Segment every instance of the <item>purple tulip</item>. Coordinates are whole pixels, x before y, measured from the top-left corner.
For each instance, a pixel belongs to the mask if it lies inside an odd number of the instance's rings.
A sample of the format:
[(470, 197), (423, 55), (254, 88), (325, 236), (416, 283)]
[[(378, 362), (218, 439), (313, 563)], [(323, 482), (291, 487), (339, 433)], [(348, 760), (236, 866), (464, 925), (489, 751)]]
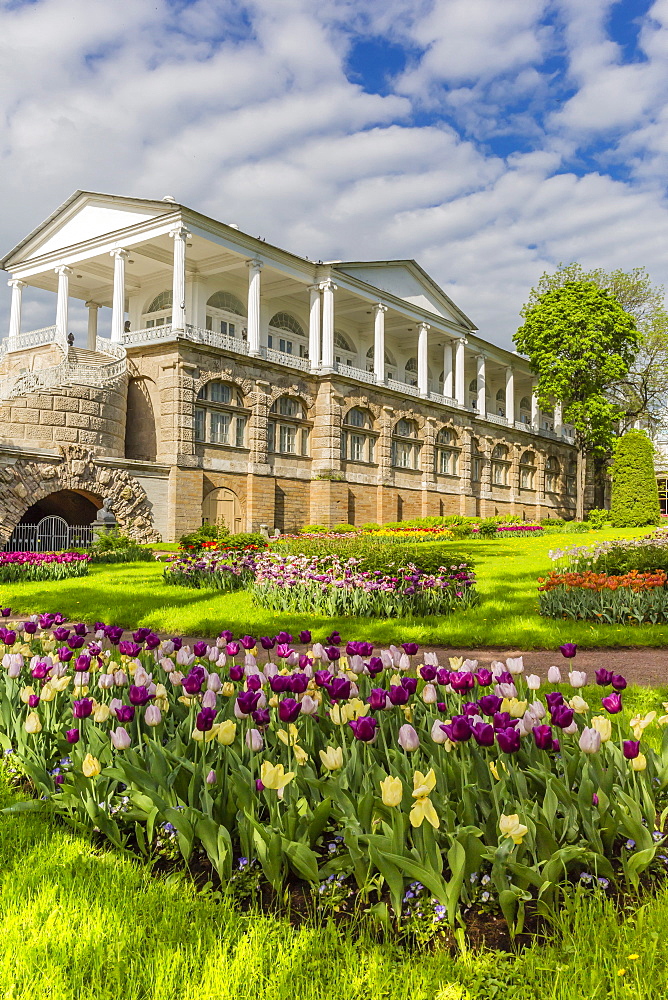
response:
[(205, 641), (201, 641), (201, 640), (194, 643), (193, 648), (193, 652), (196, 657), (200, 658), (206, 656), (208, 651), (208, 645)]
[(65, 779), (64, 775), (60, 774), (54, 774), (53, 777), (54, 784), (58, 787), (64, 783)]
[(437, 702), (437, 707), (438, 711), (442, 713), (446, 713), (447, 711), (447, 703), (445, 702)]
[(247, 691), (243, 691), (238, 693), (236, 700), (240, 712), (244, 715), (249, 716), (256, 708), (261, 696), (261, 692)]
[(450, 724), (442, 724), (441, 727), (451, 742), (462, 742), (468, 740), (472, 734), (472, 726), (467, 716), (463, 715), (455, 715)]
[(39, 703), (40, 699), (39, 695), (34, 694), (29, 696), (28, 702), (28, 706), (32, 709), (36, 708)]
[(329, 670), (318, 670), (314, 672), (314, 678), (317, 686), (322, 687), (327, 687), (332, 679), (332, 675)]
[(0, 614), (3, 617), (10, 617), (11, 613), (11, 608), (5, 608), (1, 609)]
[(141, 627), (134, 631), (132, 637), (135, 643), (143, 643), (151, 633), (150, 629), (145, 627)]
[(291, 654), (292, 650), (290, 644), (277, 644), (276, 649), (276, 654), (278, 658), (286, 659)]
[(437, 672), (436, 668), (431, 665), (425, 665), (420, 668), (420, 674), (423, 680), (427, 682), (431, 682), (436, 678)]
[(257, 691), (262, 687), (262, 680), (259, 674), (250, 674), (246, 679), (246, 685), (248, 690)]
[(609, 686), (612, 682), (613, 672), (604, 668), (600, 668), (595, 671), (595, 675), (596, 683), (601, 686)]
[(239, 654), (241, 647), (240, 643), (236, 641), (232, 641), (227, 643), (225, 651), (228, 656), (233, 657), (237, 656)]
[(327, 687), (330, 697), (333, 701), (346, 700), (350, 697), (351, 689), (351, 682), (343, 677), (335, 677)]
[(303, 694), (307, 690), (309, 682), (308, 676), (304, 673), (293, 673), (289, 679), (290, 681), (290, 689), (293, 694)]
[(135, 706), (121, 705), (116, 708), (116, 717), (119, 722), (124, 723), (130, 722), (134, 719), (135, 713)]
[(264, 785), (262, 781), (259, 778), (255, 780), (256, 791), (260, 792), (264, 791), (265, 786)]
[(234, 664), (230, 666), (229, 673), (230, 680), (237, 682), (241, 680), (244, 677), (245, 671), (244, 667), (241, 665)]
[(304, 670), (309, 666), (313, 666), (313, 658), (305, 654), (300, 654), (298, 661), (298, 665), (300, 670)]
[(577, 645), (573, 643), (566, 643), (559, 647), (562, 654), (565, 658), (572, 658), (576, 656), (577, 650)]
[[(339, 646), (342, 640), (340, 634), (337, 630), (334, 630), (329, 636), (325, 638), (325, 645), (335, 646)], [(292, 636), (286, 641), (292, 641)]]
[(503, 671), (497, 675), (495, 679), (497, 684), (514, 684), (514, 679), (512, 674), (508, 671)]
[(62, 627), (58, 627), (53, 630), (53, 637), (59, 642), (65, 642), (69, 637), (71, 631), (67, 628)]
[[(73, 651), (65, 647), (60, 647), (57, 651), (58, 658), (60, 662), (69, 662), (73, 655)], [(5, 638), (5, 642), (7, 641)]]
[(384, 669), (382, 659), (379, 657), (371, 657), (367, 668), (371, 676), (374, 676), (381, 672)]
[(348, 723), (356, 739), (365, 742), (371, 742), (374, 740), (378, 723), (375, 718), (363, 716), (356, 720), (352, 720)]
[(509, 728), (518, 723), (519, 720), (514, 720), (508, 712), (496, 712), (494, 715), (492, 720), (495, 730), (499, 730)]
[(150, 695), (147, 687), (143, 685), (139, 686), (134, 685), (130, 685), (128, 695), (131, 704), (137, 706), (144, 706), (150, 699)]
[(494, 745), (495, 733), (493, 726), (488, 723), (478, 723), (473, 725), (472, 729), (474, 738), (477, 744), (481, 746), (490, 746)]
[(93, 708), (93, 703), (91, 699), (84, 698), (79, 700), (74, 700), (72, 712), (74, 718), (83, 719), (91, 715)]
[(490, 685), (493, 680), (492, 672), (486, 668), (480, 668), (474, 675), (479, 686), (486, 687)]
[(209, 732), (213, 727), (213, 725), (217, 712), (216, 708), (202, 708), (200, 712), (197, 714), (195, 724), (197, 729), (202, 732)]
[(274, 648), (275, 644), (275, 639), (268, 637), (262, 637), (260, 640), (260, 644), (264, 650), (268, 651)]
[(623, 691), (627, 687), (627, 683), (626, 678), (621, 675), (613, 675), (611, 682), (613, 688), (617, 691)]
[(4, 630), (3, 641), (5, 644), (11, 646), (16, 642), (17, 634), (14, 630), (7, 629)]
[(478, 703), (482, 715), (492, 716), (499, 712), (502, 703), (502, 699), (495, 695), (484, 695), (478, 699)]
[(472, 672), (452, 672), (450, 675), (450, 684), (455, 692), (462, 693), (472, 690), (475, 686), (475, 679)]
[(553, 739), (551, 726), (547, 725), (537, 725), (539, 726), (534, 726), (532, 731), (537, 748), (544, 750), (551, 750), (552, 748)]
[(450, 673), (447, 669), (443, 668), (438, 668), (437, 671), (436, 678), (439, 685), (444, 686), (450, 683)]
[(558, 692), (550, 692), (546, 694), (545, 698), (549, 711), (552, 712), (558, 707), (564, 705), (564, 697), (562, 693)]
[(284, 693), (291, 690), (291, 681), (290, 677), (286, 675), (277, 674), (270, 677), (269, 682), (272, 692), (277, 693)]
[(47, 664), (43, 662), (38, 662), (32, 670), (31, 673), (33, 678), (37, 680), (41, 680), (45, 679), (49, 671), (49, 668)]
[(292, 698), (285, 698), (280, 701), (278, 708), (278, 712), (280, 720), (285, 723), (293, 723), (297, 718), (301, 710), (301, 704)]
[(311, 642), (312, 636), (311, 632), (308, 630), (301, 630), (298, 637), (300, 643), (307, 644)]
[(599, 805), (599, 798), (597, 794), (593, 792), (592, 799), (592, 803), (595, 807)]
[(499, 747), (503, 752), (508, 754), (517, 752), (520, 747), (520, 733), (514, 728), (507, 728), (498, 731), (496, 735)]
[(382, 688), (372, 688), (369, 695), (369, 706), (371, 710), (377, 711), (385, 709), (388, 695), (386, 690)]
[(84, 644), (84, 637), (80, 636), (72, 636), (68, 641), (68, 645), (71, 650), (74, 651), (81, 648)]
[(289, 644), (293, 641), (293, 637), (291, 634), (284, 631), (280, 631), (275, 637), (276, 644)]
[(147, 637), (145, 641), (146, 650), (150, 651), (156, 649), (160, 644), (161, 640), (159, 636), (151, 632)]
[(389, 697), (391, 704), (397, 706), (406, 704), (410, 697), (408, 690), (401, 684), (399, 685), (391, 685), (389, 691)]
[(270, 725), (270, 715), (268, 709), (263, 709), (259, 710), (256, 710), (251, 713), (256, 725), (264, 727)]
[(233, 632), (229, 630), (224, 630), (219, 633), (219, 638), (223, 639), (227, 642), (233, 640), (234, 636)]
[(404, 676), (401, 680), (401, 684), (411, 695), (415, 693), (417, 688), (417, 678)]
[(203, 682), (203, 677), (199, 674), (192, 671), (182, 680), (182, 689), (189, 695), (195, 695), (200, 693)]
[(29, 621), (25, 621), (23, 628), (25, 633), (29, 635), (34, 635), (37, 630), (37, 623)]
[(640, 750), (640, 741), (627, 740), (623, 742), (623, 753), (625, 758), (630, 760), (635, 759), (638, 757)]
[(602, 698), (602, 706), (611, 714), (618, 714), (622, 709), (622, 702), (621, 695), (615, 692), (607, 696)]
[(81, 622), (74, 625), (73, 628), (74, 633), (78, 636), (83, 637), (87, 636), (88, 630), (87, 625)]
[(417, 654), (419, 649), (419, 645), (417, 643), (409, 642), (404, 644), (403, 642), (402, 647), (407, 655), (412, 656)]
[(462, 710), (461, 714), (472, 716), (479, 715), (479, 706), (478, 702), (467, 702), (462, 705)]
[(242, 647), (246, 650), (251, 650), (256, 646), (256, 642), (255, 638), (249, 635), (246, 635), (241, 638), (240, 642)]
[(76, 744), (80, 738), (80, 734), (79, 729), (73, 728), (66, 731), (66, 739), (69, 744)]
[(335, 661), (339, 659), (341, 655), (341, 650), (337, 647), (332, 645), (326, 648), (325, 651), (329, 660), (331, 661)]
[(552, 711), (551, 718), (552, 724), (562, 729), (565, 729), (569, 727), (573, 721), (574, 714), (573, 710), (565, 705), (559, 705)]

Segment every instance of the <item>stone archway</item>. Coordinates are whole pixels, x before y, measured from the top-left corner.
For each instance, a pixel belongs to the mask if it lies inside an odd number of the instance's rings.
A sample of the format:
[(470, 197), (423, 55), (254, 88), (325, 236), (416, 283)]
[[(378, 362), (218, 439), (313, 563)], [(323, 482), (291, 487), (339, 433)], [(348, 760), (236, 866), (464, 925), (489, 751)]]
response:
[(70, 525), (86, 525), (95, 520), (97, 512), (100, 508), (100, 500), (86, 491), (80, 490), (58, 490), (35, 502), (26, 511), (21, 518), (20, 523), (25, 524), (37, 524), (42, 518), (54, 515), (62, 517)]
[(139, 542), (157, 541), (158, 535), (153, 526), (152, 508), (145, 492), (138, 481), (125, 470), (96, 464), (95, 454), (78, 445), (61, 446), (61, 460), (43, 462), (19, 460), (0, 469), (0, 542), (7, 541), (15, 527), (30, 508), (53, 494), (65, 491), (81, 493), (98, 507), (105, 496), (111, 498), (111, 505), (120, 527)]

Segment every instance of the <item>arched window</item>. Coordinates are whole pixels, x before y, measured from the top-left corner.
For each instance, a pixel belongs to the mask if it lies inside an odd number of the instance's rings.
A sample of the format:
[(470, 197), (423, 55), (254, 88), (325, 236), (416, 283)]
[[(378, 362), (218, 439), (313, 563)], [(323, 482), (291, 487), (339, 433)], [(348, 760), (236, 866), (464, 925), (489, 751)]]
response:
[(506, 407), (505, 405), (506, 401), (505, 390), (501, 387), (497, 392), (495, 397), (497, 404), (497, 415), (504, 417), (506, 416)]
[[(395, 379), (396, 375), (396, 362), (392, 354), (385, 348), (384, 354), (385, 372), (386, 379)], [(366, 351), (366, 357), (369, 363), (367, 363), (367, 372), (374, 372), (374, 347), (373, 345)]]
[(404, 367), (405, 381), (407, 385), (417, 386), (417, 375), (418, 367), (417, 358), (413, 357), (406, 362)]
[(304, 407), (300, 400), (291, 396), (281, 396), (272, 404), (268, 424), (268, 449), (270, 453), (307, 456), (309, 444), (309, 427), (306, 423), (306, 415)]
[(559, 478), (561, 470), (559, 461), (554, 456), (550, 456), (546, 461), (545, 470), (545, 491), (554, 493), (559, 491)]
[(535, 454), (531, 451), (525, 451), (520, 458), (520, 488), (530, 490), (534, 489), (535, 475), (536, 470), (535, 463)]
[(478, 402), (477, 398), (478, 386), (478, 382), (476, 378), (470, 381), (468, 388), (469, 390), (469, 406), (473, 409), (477, 409), (477, 404)]
[(480, 450), (479, 441), (472, 437), (471, 444), (471, 478), (473, 482), (480, 482), (482, 478), (482, 474), (484, 459), (484, 455)]
[(373, 426), (373, 418), (368, 411), (358, 408), (351, 408), (344, 417), (341, 439), (341, 456), (344, 461), (349, 461), (369, 463), (373, 463), (374, 457), (375, 440), (377, 436)]
[(335, 330), (334, 337), (335, 363), (352, 366), (356, 355), (356, 351), (351, 345), (347, 338), (341, 331)]
[(248, 411), (240, 412), (244, 407), (243, 397), (235, 385), (219, 381), (210, 381), (201, 388), (198, 395), (194, 413), (194, 435), (196, 441), (230, 447), (241, 448), (245, 447), (245, 434), (248, 415)]
[(171, 323), (172, 319), (172, 290), (165, 290), (160, 293), (151, 301), (146, 310), (143, 318), (144, 328), (151, 328)]
[(392, 466), (403, 469), (418, 469), (421, 444), (418, 439), (418, 426), (416, 421), (402, 418), (395, 424), (392, 440)]
[(296, 355), (302, 358), (308, 358), (308, 348), (305, 330), (292, 314), (285, 312), (276, 312), (269, 322), (270, 331), (280, 331), (280, 333), (270, 332), (267, 339), (267, 346), (271, 349), (292, 355)]
[(220, 290), (211, 295), (207, 301), (205, 323), (206, 329), (217, 332), (230, 337), (239, 337), (244, 340), (246, 339), (246, 332), (240, 321), (246, 317), (246, 310), (241, 300), (231, 293), (226, 291)]
[(525, 396), (520, 399), (520, 403), (519, 407), (520, 411), (520, 422), (527, 424), (531, 423), (531, 399)]
[(499, 486), (509, 486), (509, 481), (510, 462), (508, 459), (509, 451), (507, 446), (501, 444), (497, 444), (492, 451), (491, 457), (492, 473), (492, 485)]
[(570, 460), (568, 464), (566, 479), (566, 493), (570, 496), (576, 496), (577, 492), (577, 462), (574, 460)]
[(436, 473), (442, 475), (456, 476), (458, 473), (458, 464), (460, 451), (457, 438), (455, 434), (450, 428), (444, 427), (438, 433), (436, 440), (436, 453), (435, 457)]

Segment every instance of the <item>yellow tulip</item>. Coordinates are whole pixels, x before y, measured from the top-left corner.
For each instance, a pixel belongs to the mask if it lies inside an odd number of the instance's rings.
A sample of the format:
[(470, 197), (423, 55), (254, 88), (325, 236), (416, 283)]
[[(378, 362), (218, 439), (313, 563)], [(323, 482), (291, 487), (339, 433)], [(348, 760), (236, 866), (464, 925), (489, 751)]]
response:
[(462, 666), (464, 661), (462, 657), (449, 657), (449, 663), (452, 670), (459, 670)]
[(226, 720), (217, 727), (217, 732), (216, 734), (218, 742), (225, 746), (231, 745), (235, 741), (237, 727), (235, 722), (231, 720)]
[(163, 715), (167, 713), (170, 707), (168, 697), (162, 698), (156, 698), (155, 701), (156, 706), (159, 708)]
[(283, 729), (278, 730), (277, 733), (278, 738), (287, 746), (293, 746), (298, 742), (299, 736), (299, 732), (295, 724), (291, 723), (288, 727), (288, 732)]
[(221, 690), (221, 694), (226, 697), (230, 697), (234, 695), (235, 691), (235, 685), (231, 682), (225, 682), (222, 686)]
[(177, 700), (188, 707), (190, 706), (194, 699), (188, 696), (182, 695)]
[(307, 763), (310, 758), (307, 752), (299, 745), (294, 745), (293, 752), (298, 765), (303, 766)]
[(167, 690), (164, 684), (160, 683), (156, 685), (155, 698), (160, 699), (167, 698), (168, 694)]
[(218, 727), (214, 725), (211, 730), (204, 732), (195, 727), (191, 733), (191, 737), (194, 741), (207, 743), (216, 738)]
[(58, 678), (53, 679), (49, 682), (54, 689), (58, 692), (63, 692), (67, 688), (70, 683), (72, 679), (72, 675), (65, 675)]
[(279, 701), (278, 695), (274, 694), (269, 698), (268, 703), (270, 707), (274, 708), (278, 707)]
[(20, 690), (20, 698), (23, 703), (27, 705), (29, 698), (35, 694), (34, 688), (31, 686), (27, 686)]
[(422, 796), (413, 803), (409, 816), (411, 824), (414, 828), (420, 827), (425, 818), (436, 830), (440, 826), (440, 821), (432, 802), (428, 796)]
[(515, 698), (512, 698), (510, 704), (508, 711), (512, 718), (520, 718), (526, 713), (528, 701), (524, 700), (521, 701)]
[(260, 774), (261, 780), (265, 788), (273, 789), (280, 792), (295, 776), (294, 772), (285, 772), (283, 764), (272, 765), (268, 760), (262, 763)]
[(401, 674), (396, 673), (391, 676), (390, 682), (390, 686), (399, 686), (401, 683)]
[(602, 716), (596, 716), (591, 719), (591, 728), (593, 728), (600, 733), (602, 742), (610, 740), (612, 733), (612, 724), (609, 718)]
[(82, 765), (82, 771), (85, 776), (89, 778), (95, 777), (101, 773), (101, 766), (99, 760), (88, 753), (84, 759)]
[(418, 798), (428, 795), (434, 788), (436, 784), (436, 777), (433, 768), (425, 775), (419, 771), (415, 771), (413, 777), (414, 788), (412, 794), (413, 798)]
[(43, 687), (41, 691), (40, 697), (40, 701), (45, 702), (49, 702), (53, 700), (56, 695), (56, 691), (51, 682), (46, 682)]
[(25, 729), (28, 734), (38, 734), (42, 729), (42, 725), (38, 714), (34, 711), (29, 713), (25, 722)]
[(344, 725), (356, 717), (356, 711), (354, 706), (350, 703), (338, 703), (331, 706), (330, 717), (334, 723)]
[(641, 740), (643, 732), (654, 720), (657, 714), (655, 711), (650, 711), (644, 718), (638, 715), (633, 717), (630, 721), (630, 726), (636, 740)]
[(499, 782), (501, 779), (496, 765), (492, 760), (489, 764), (490, 771), (495, 779)]
[(72, 694), (74, 699), (79, 699), (85, 697), (89, 691), (89, 687), (86, 685), (82, 686), (74, 686)]
[(639, 753), (637, 757), (631, 761), (632, 767), (634, 771), (640, 772), (645, 770), (647, 766), (647, 761), (646, 757), (643, 753)]
[(353, 713), (352, 718), (357, 719), (367, 714), (368, 707), (360, 698), (353, 698), (348, 703), (349, 707)]
[(499, 828), (502, 835), (507, 838), (512, 839), (516, 845), (521, 844), (524, 837), (528, 832), (528, 828), (520, 823), (518, 814), (505, 815), (501, 814), (499, 821)]
[(387, 776), (380, 784), (382, 800), (383, 804), (389, 807), (395, 807), (400, 805), (403, 797), (403, 786), (401, 781), (398, 777)]
[(322, 764), (327, 770), (334, 771), (342, 768), (343, 764), (343, 752), (341, 747), (336, 747), (328, 746), (326, 750), (320, 750), (319, 754)]
[(98, 704), (93, 714), (93, 718), (96, 723), (104, 723), (110, 718), (110, 710), (108, 704)]
[(657, 721), (659, 725), (663, 726), (668, 724), (668, 715), (666, 715), (659, 717)]
[(571, 700), (569, 704), (573, 711), (579, 714), (583, 714), (588, 711), (590, 707), (586, 701), (579, 695), (575, 695)]
[(413, 714), (412, 709), (410, 705), (404, 705), (400, 707), (404, 715), (406, 722), (410, 724), (413, 722)]

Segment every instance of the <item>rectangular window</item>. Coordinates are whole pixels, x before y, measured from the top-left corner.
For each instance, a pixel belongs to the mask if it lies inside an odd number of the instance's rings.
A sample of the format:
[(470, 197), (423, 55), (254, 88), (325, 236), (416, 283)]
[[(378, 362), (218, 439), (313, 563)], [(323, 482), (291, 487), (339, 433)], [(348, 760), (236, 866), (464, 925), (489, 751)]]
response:
[(196, 408), (195, 411), (194, 428), (195, 440), (199, 441), (203, 441), (205, 437), (205, 430), (206, 412), (204, 409)]
[(375, 442), (373, 438), (368, 438), (368, 459), (369, 463), (374, 463), (374, 448)]
[(341, 459), (345, 461), (348, 456), (348, 436), (347, 432), (343, 431), (341, 435)]
[(153, 319), (151, 319), (146, 321), (146, 328), (153, 328), (155, 324)]
[(236, 335), (236, 325), (233, 323), (228, 323), (227, 326), (227, 332), (230, 337), (235, 337)]
[(284, 454), (294, 454), (296, 449), (296, 428), (283, 424), (279, 424), (279, 451)]
[(299, 356), (304, 359), (308, 359), (309, 356), (307, 347), (303, 345), (300, 344), (300, 352)]
[(301, 452), (302, 456), (308, 456), (309, 440), (309, 428), (302, 428), (301, 433)]
[(269, 334), (267, 339), (268, 347), (269, 349), (273, 348), (273, 338), (271, 334)]
[(211, 315), (207, 315), (205, 319), (205, 329), (209, 331), (213, 331), (213, 319)]
[(498, 463), (493, 463), (492, 470), (492, 481), (494, 485), (502, 485), (504, 486), (508, 484), (508, 466)]
[(275, 447), (276, 439), (276, 425), (274, 421), (268, 421), (268, 452), (274, 453), (276, 449)]
[(471, 477), (473, 481), (479, 482), (481, 479), (481, 458), (475, 456), (472, 460), (472, 464)]
[(280, 338), (279, 341), (279, 350), (284, 353), (291, 354), (293, 353), (293, 341)]
[(212, 443), (229, 444), (230, 415), (225, 413), (210, 412), (210, 439)]
[(521, 488), (526, 489), (533, 489), (534, 472), (532, 469), (522, 468), (520, 474), (520, 484)]
[(364, 436), (356, 434), (350, 434), (350, 459), (353, 461), (364, 461), (364, 444), (365, 440)]
[(244, 444), (245, 431), (246, 421), (246, 417), (236, 417), (236, 430), (235, 441), (236, 447), (243, 448)]
[(450, 473), (450, 453), (443, 451), (439, 451), (439, 470), (440, 474), (447, 475)]
[(223, 403), (231, 403), (231, 390), (228, 385), (215, 381), (208, 384), (209, 393), (208, 398), (212, 401)]

